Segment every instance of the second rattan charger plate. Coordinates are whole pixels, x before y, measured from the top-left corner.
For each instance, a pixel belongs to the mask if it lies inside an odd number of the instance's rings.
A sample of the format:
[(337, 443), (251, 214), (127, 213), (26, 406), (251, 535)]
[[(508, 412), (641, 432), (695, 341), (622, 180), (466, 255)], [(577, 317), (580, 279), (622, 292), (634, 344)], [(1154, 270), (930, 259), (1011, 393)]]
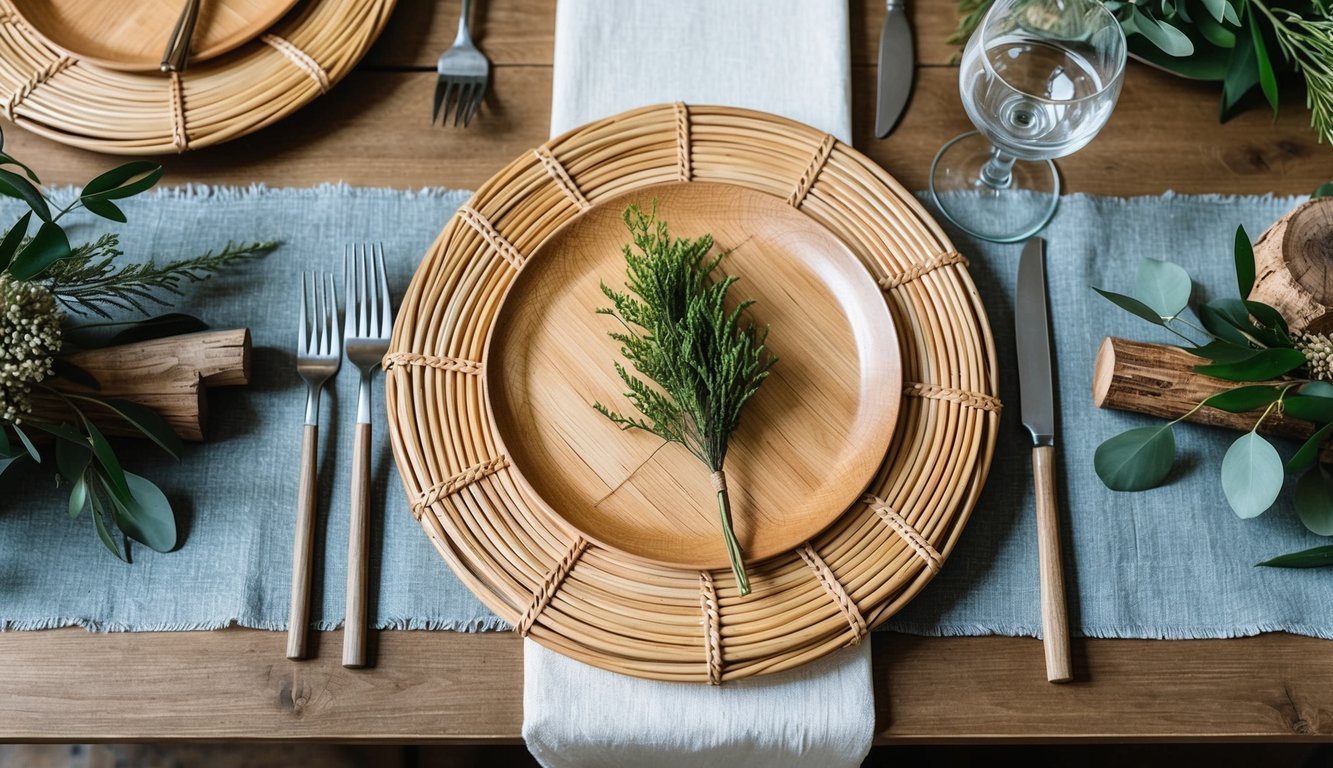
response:
[(11, 0), (0, 0), (0, 114), (16, 125), (55, 141), (93, 151), (125, 155), (157, 155), (201, 148), (225, 142), (277, 122), (328, 91), (354, 67), (382, 32), (396, 0), (306, 0), (263, 34), (226, 55), (191, 66), (185, 73), (131, 72), (111, 70), (80, 60), (50, 43), (18, 14)]
[[(420, 266), (405, 296), (384, 366), (391, 441), (413, 513), (452, 570), (481, 600), (520, 633), (562, 654), (616, 672), (659, 680), (715, 683), (792, 668), (859, 641), (918, 594), (951, 553), (981, 490), (992, 459), (999, 416), (994, 347), (986, 317), (963, 258), (915, 199), (873, 162), (829, 136), (783, 118), (738, 108), (674, 105), (641, 108), (576, 129), (516, 159), (480, 188), (452, 218)], [(539, 509), (494, 438), (482, 376), (486, 343), (506, 290), (523, 264), (558, 227), (604, 200), (661, 184), (698, 181), (727, 184), (771, 196), (809, 217), (845, 244), (884, 291), (900, 346), (903, 398), (892, 443), (865, 491), (830, 527), (790, 550), (749, 566), (752, 594), (741, 598), (729, 569), (669, 568), (595, 544), (576, 529)]]

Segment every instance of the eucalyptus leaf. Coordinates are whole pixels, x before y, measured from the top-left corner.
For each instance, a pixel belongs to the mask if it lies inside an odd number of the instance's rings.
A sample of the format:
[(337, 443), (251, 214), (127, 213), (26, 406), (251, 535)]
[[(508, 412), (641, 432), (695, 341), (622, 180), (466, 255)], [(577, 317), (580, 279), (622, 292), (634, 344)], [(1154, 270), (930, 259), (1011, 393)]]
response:
[(1094, 468), (1099, 477), (1109, 489), (1119, 491), (1140, 491), (1158, 486), (1168, 475), (1174, 463), (1175, 453), (1174, 433), (1170, 424), (1132, 429), (1104, 441), (1097, 449), (1094, 455)]
[(1251, 10), (1246, 13), (1248, 20), (1248, 26), (1251, 34), (1258, 71), (1261, 89), (1276, 115), (1278, 111), (1278, 90), (1276, 77), (1272, 63), (1269, 57), (1263, 31), (1257, 21), (1256, 14)]
[(28, 166), (7, 154), (0, 152), (0, 165), (13, 165), (21, 169), (30, 181), (35, 184), (40, 184), (41, 182), (35, 172)]
[[(1215, 322), (1219, 320), (1240, 332), (1241, 336), (1250, 336), (1266, 346), (1291, 346), (1289, 337), (1285, 331), (1285, 322), (1280, 322), (1281, 332), (1257, 325), (1251, 320), (1251, 303), (1261, 306), (1258, 302), (1250, 302), (1237, 298), (1220, 298), (1207, 302), (1201, 309), (1200, 319), (1204, 320), (1204, 310), (1217, 312), (1217, 317), (1213, 318)], [(1212, 330), (1207, 321), (1205, 321), (1205, 329)]]
[(1150, 308), (1163, 318), (1170, 319), (1176, 317), (1187, 307), (1192, 291), (1192, 284), (1190, 276), (1184, 269), (1173, 263), (1150, 258), (1144, 258), (1140, 260), (1136, 276), (1134, 298)]
[(1236, 46), (1237, 36), (1236, 31), (1209, 15), (1205, 14), (1197, 19), (1193, 24), (1202, 37), (1214, 46), (1227, 49), (1232, 49)]
[(82, 479), (92, 458), (91, 453), (87, 446), (68, 441), (56, 441), (55, 451), (57, 471), (61, 477), (72, 483)]
[(1255, 264), (1252, 244), (1243, 226), (1238, 226), (1235, 235), (1234, 255), (1235, 267), (1240, 299), (1246, 299), (1252, 291), (1255, 278)]
[(1301, 473), (1313, 466), (1318, 456), (1321, 445), (1333, 429), (1333, 421), (1316, 430), (1301, 446), (1286, 464), (1285, 470), (1288, 475), (1293, 475)]
[(108, 200), (93, 198), (83, 200), (83, 205), (90, 212), (103, 218), (122, 223), (127, 222), (127, 218), (121, 209), (112, 202)]
[(6, 456), (0, 457), (0, 476), (2, 476), (7, 469), (20, 459), (22, 455), (17, 456)]
[(97, 401), (102, 405), (115, 413), (173, 457), (179, 459), (183, 448), (181, 441), (162, 416), (152, 409), (129, 401), (114, 399)]
[(49, 205), (39, 189), (24, 177), (11, 171), (0, 168), (0, 195), (8, 196), (23, 200), (37, 216), (45, 222), (50, 222), (52, 217)]
[(1174, 57), (1187, 57), (1194, 53), (1194, 44), (1185, 33), (1168, 23), (1161, 22), (1146, 15), (1135, 6), (1133, 12), (1134, 28), (1164, 53)]
[(1221, 469), (1221, 478), (1224, 495), (1237, 516), (1243, 519), (1255, 518), (1273, 505), (1281, 490), (1284, 476), (1283, 465), (1278, 451), (1265, 439), (1253, 431), (1240, 437), (1233, 443), (1224, 456)]
[(1277, 310), (1270, 306), (1261, 302), (1246, 300), (1244, 304), (1249, 313), (1262, 327), (1266, 331), (1272, 334), (1281, 346), (1293, 346), (1287, 322)]
[(1321, 466), (1317, 466), (1301, 476), (1296, 485), (1293, 498), (1295, 508), (1300, 519), (1307, 529), (1320, 536), (1333, 536), (1333, 477)]
[(71, 488), (68, 504), (68, 513), (71, 518), (76, 518), (80, 516), (83, 510), (87, 506), (88, 486), (85, 477), (81, 475), (74, 482)]
[(1256, 382), (1272, 380), (1305, 364), (1305, 356), (1299, 351), (1288, 348), (1277, 347), (1262, 350), (1252, 357), (1235, 363), (1203, 365), (1194, 367), (1195, 372), (1225, 380), (1243, 382)]
[(29, 280), (40, 275), (52, 264), (71, 255), (71, 248), (67, 235), (59, 225), (49, 222), (44, 222), (36, 233), (13, 259), (9, 266), (9, 272), (20, 281)]
[(62, 440), (73, 442), (85, 446), (89, 445), (87, 436), (64, 424), (30, 421), (26, 421), (25, 425), (50, 434)]
[(1284, 398), (1282, 407), (1285, 414), (1295, 418), (1322, 424), (1333, 423), (1333, 400), (1327, 397), (1306, 395), (1302, 394)]
[(1244, 413), (1266, 407), (1276, 401), (1281, 395), (1282, 390), (1280, 386), (1270, 385), (1253, 385), (1234, 388), (1214, 395), (1204, 400), (1204, 405), (1232, 413)]
[(129, 484), (131, 496), (127, 503), (113, 496), (114, 512), (116, 523), (129, 537), (146, 545), (157, 552), (169, 552), (176, 546), (177, 538), (176, 524), (172, 507), (163, 493), (152, 481), (126, 471), (125, 476)]
[(9, 265), (26, 235), (33, 213), (29, 211), (21, 217), (0, 242), (0, 272), (4, 271)]
[(1227, 19), (1228, 11), (1233, 19), (1235, 18), (1235, 13), (1226, 0), (1202, 0), (1202, 3), (1214, 20), (1218, 22), (1222, 22)]
[(1243, 33), (1236, 36), (1235, 43), (1231, 50), (1222, 84), (1222, 91), (1219, 115), (1219, 120), (1225, 122), (1232, 114), (1234, 108), (1259, 82), (1259, 71), (1254, 49), (1252, 35)]
[(89, 492), (89, 498), (92, 504), (92, 516), (97, 534), (106, 548), (122, 561), (129, 562), (127, 557), (112, 537), (104, 520), (107, 511), (96, 492)]
[(1320, 198), (1333, 196), (1333, 182), (1326, 182), (1317, 188), (1312, 195), (1312, 199), (1316, 199)]
[(1289, 568), (1309, 568), (1333, 566), (1333, 545), (1326, 545), (1283, 555), (1257, 564), (1259, 566)]
[(163, 175), (162, 165), (148, 161), (134, 161), (117, 167), (100, 175), (85, 185), (80, 195), (80, 199), (86, 207), (89, 201), (122, 199), (136, 195), (152, 187)]
[(1151, 307), (1133, 297), (1104, 290), (1094, 287), (1093, 290), (1121, 308), (1151, 323), (1161, 326), (1165, 324), (1162, 316)]
[(89, 420), (85, 417), (83, 421), (89, 437), (93, 454), (102, 468), (104, 475), (109, 482), (109, 489), (123, 501), (130, 493), (124, 472), (113, 449), (99, 429)]
[(1262, 351), (1246, 345), (1242, 345), (1222, 340), (1216, 340), (1205, 345), (1193, 347), (1185, 346), (1179, 347), (1196, 356), (1207, 359), (1215, 363), (1238, 363), (1253, 357)]
[(1228, 313), (1214, 304), (1221, 304), (1217, 301), (1198, 306), (1197, 313), (1199, 318), (1205, 329), (1211, 334), (1219, 339), (1240, 346), (1248, 347), (1251, 342), (1247, 336), (1231, 322)]
[(1314, 397), (1333, 398), (1333, 383), (1316, 380), (1307, 383), (1301, 386), (1298, 391), (1301, 395)]
[(36, 463), (41, 463), (41, 457), (35, 445), (23, 429), (15, 423), (11, 425), (27, 453)]

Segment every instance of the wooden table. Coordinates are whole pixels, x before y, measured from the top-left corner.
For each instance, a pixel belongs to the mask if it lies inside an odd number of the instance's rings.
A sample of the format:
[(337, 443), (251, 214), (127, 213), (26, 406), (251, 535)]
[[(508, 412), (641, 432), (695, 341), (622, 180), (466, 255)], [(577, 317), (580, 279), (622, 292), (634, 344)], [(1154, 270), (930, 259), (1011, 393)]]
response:
[[(521, 719), (521, 642), (509, 634), (386, 631), (376, 636), (374, 669), (355, 671), (340, 667), (340, 633), (316, 635), (317, 657), (301, 663), (283, 658), (285, 634), (247, 630), (99, 635), (68, 630), (0, 633), (0, 740), (33, 741), (280, 739), (428, 742), (511, 742), (519, 739)], [(1333, 648), (1325, 641), (1279, 634), (1227, 641), (1074, 640), (1077, 683), (1061, 687), (1045, 683), (1041, 644), (1024, 638), (923, 638), (881, 633), (873, 636), (879, 742), (1230, 739), (1328, 739), (1333, 733)], [(164, 159), (169, 185), (190, 182), (300, 186), (328, 182), (409, 188), (431, 185), (474, 188), (514, 156), (546, 140), (549, 117), (554, 3), (544, 0), (489, 0), (479, 8), (478, 41), (496, 66), (493, 92), (479, 121), (465, 131), (429, 127), (435, 58), (453, 40), (459, 1), (401, 0), (387, 31), (363, 65), (328, 95), (281, 124), (218, 148)], [(1299, 95), (1291, 92), (1279, 118), (1257, 107), (1224, 126), (1217, 124), (1217, 86), (1187, 82), (1132, 64), (1118, 107), (1107, 128), (1089, 147), (1059, 162), (1069, 191), (1121, 195), (1176, 192), (1307, 193), (1333, 176), (1333, 151), (1317, 144)], [(955, 21), (952, 1), (912, 2), (920, 64), (914, 98), (898, 130), (884, 142), (871, 138), (875, 49), (883, 3), (852, 0), (855, 144), (913, 189), (924, 189), (932, 155), (946, 139), (970, 127), (961, 109), (947, 36)], [(65, 148), (7, 126), (6, 150), (32, 164), (48, 183), (81, 183), (110, 166), (114, 159)]]

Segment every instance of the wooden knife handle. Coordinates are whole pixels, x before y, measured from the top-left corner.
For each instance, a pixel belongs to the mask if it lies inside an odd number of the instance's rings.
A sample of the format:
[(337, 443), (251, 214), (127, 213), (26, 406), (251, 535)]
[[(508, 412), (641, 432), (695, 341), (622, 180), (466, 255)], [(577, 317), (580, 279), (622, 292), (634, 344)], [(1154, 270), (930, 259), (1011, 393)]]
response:
[(306, 655), (306, 637), (309, 623), (308, 611), (311, 583), (311, 570), (317, 489), (317, 425), (307, 424), (304, 428), (301, 457), (294, 544), (288, 638), (286, 656), (290, 659), (304, 659)]
[(357, 669), (366, 665), (367, 593), (368, 560), (367, 549), (371, 478), (370, 469), (371, 424), (358, 422), (355, 430), (348, 549), (348, 563), (344, 633), (343, 666)]
[(1038, 446), (1033, 449), (1033, 474), (1035, 486), (1040, 576), (1042, 624), (1048, 681), (1055, 683), (1069, 682), (1073, 677), (1069, 641), (1069, 631), (1060, 542), (1056, 485), (1055, 450), (1050, 446)]

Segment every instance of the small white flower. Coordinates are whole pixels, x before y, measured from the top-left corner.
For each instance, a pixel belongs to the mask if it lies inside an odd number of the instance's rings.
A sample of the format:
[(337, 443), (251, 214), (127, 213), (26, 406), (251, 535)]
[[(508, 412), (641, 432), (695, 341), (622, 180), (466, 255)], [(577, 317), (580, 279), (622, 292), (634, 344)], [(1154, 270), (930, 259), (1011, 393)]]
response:
[(51, 374), (55, 355), (62, 347), (61, 315), (51, 292), (37, 284), (17, 281), (6, 274), (0, 274), (0, 420), (17, 423), (31, 411), (30, 393), (32, 386)]

